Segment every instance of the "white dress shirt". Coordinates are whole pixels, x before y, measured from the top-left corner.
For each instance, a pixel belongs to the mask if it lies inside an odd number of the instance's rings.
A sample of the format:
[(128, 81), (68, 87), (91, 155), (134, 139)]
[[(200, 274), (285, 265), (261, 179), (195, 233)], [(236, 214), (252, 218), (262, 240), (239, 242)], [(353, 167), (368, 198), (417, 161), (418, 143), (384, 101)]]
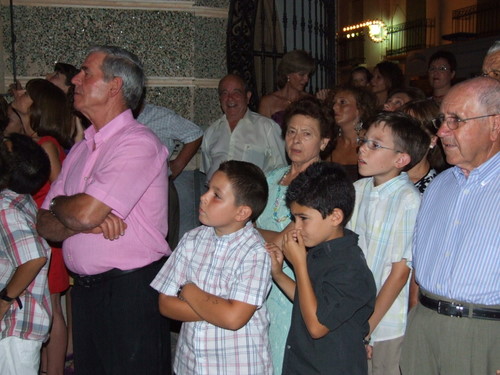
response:
[(237, 160), (250, 162), (260, 167), (265, 173), (275, 169), (286, 165), (286, 161), (284, 143), (279, 125), (272, 120), (257, 113), (247, 110), (244, 116), (238, 123), (232, 133), (225, 115), (211, 124), (205, 133), (201, 147), (203, 163), (201, 171), (207, 175), (208, 181), (222, 162), (228, 160)]

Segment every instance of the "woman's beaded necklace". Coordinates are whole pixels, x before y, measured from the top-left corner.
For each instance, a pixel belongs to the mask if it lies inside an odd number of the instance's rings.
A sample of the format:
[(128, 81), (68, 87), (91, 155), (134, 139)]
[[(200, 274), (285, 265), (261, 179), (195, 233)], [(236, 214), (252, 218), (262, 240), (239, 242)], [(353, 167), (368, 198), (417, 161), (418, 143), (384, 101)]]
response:
[(278, 183), (276, 198), (273, 207), (273, 218), (278, 224), (286, 220), (290, 220), (290, 214), (287, 210), (287, 214), (285, 216), (279, 217), (278, 214), (279, 209), (284, 201), (287, 188), (283, 183), (288, 175), (292, 167), (289, 167), (284, 174)]

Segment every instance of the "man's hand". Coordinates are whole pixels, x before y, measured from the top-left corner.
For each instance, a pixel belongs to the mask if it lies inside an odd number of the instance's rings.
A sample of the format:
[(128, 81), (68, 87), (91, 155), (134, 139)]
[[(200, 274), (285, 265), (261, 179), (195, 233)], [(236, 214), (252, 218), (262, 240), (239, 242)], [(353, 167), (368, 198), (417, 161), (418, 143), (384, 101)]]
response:
[(112, 213), (109, 213), (102, 223), (98, 226), (85, 233), (99, 234), (103, 234), (104, 238), (112, 241), (117, 239), (125, 234), (125, 232), (127, 225), (122, 219)]
[(46, 239), (56, 242), (61, 242), (79, 232), (74, 231), (66, 227), (49, 211), (42, 208), (38, 210), (37, 217), (37, 230), (38, 234)]

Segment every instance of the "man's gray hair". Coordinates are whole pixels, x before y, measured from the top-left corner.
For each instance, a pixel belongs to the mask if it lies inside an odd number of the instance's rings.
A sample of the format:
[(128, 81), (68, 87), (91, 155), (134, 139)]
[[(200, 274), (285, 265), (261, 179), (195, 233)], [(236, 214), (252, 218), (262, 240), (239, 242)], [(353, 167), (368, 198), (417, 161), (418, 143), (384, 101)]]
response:
[(500, 51), (500, 40), (498, 40), (493, 43), (493, 44), (489, 49), (487, 52), (486, 56), (497, 52)]
[(495, 114), (500, 114), (500, 82), (490, 77), (482, 77), (482, 76), (466, 80), (456, 84), (451, 89), (455, 94), (458, 92), (464, 92), (464, 90), (473, 90), (473, 94), (468, 97), (462, 98), (465, 104), (465, 100), (475, 100), (485, 111), (484, 115)]
[(480, 84), (478, 87), (478, 94), (477, 98), (480, 105), (484, 107), (487, 112), (486, 114), (500, 114), (500, 82), (492, 78), (486, 77), (481, 77)]
[(144, 88), (145, 80), (142, 63), (136, 55), (120, 47), (101, 45), (99, 46), (94, 46), (89, 49), (88, 54), (99, 52), (106, 54), (101, 68), (103, 72), (105, 81), (109, 81), (116, 77), (120, 77), (123, 83), (122, 90), (124, 99), (128, 107), (133, 110), (136, 108), (139, 102)]

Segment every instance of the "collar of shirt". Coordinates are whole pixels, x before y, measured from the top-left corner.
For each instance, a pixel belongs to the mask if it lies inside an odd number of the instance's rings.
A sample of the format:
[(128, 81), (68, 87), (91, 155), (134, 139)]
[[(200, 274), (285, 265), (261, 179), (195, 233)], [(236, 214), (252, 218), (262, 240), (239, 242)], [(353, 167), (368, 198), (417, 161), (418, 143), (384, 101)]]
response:
[(251, 221), (248, 221), (243, 228), (240, 229), (232, 233), (226, 235), (220, 236), (216, 235), (215, 228), (212, 227), (213, 233), (217, 241), (229, 242), (236, 238), (240, 237), (241, 236), (253, 228), (253, 225)]
[(116, 134), (121, 131), (126, 127), (128, 127), (131, 122), (134, 122), (134, 118), (131, 110), (129, 108), (117, 116), (98, 131), (96, 131), (95, 127), (92, 125), (87, 128), (84, 133), (86, 145), (91, 150), (98, 147)]
[(358, 235), (352, 231), (348, 229), (344, 228), (344, 236), (325, 242), (321, 243), (314, 247), (309, 250), (310, 255), (314, 258), (325, 256), (333, 256), (337, 255), (341, 251), (346, 250), (353, 246), (357, 245), (358, 241)]
[[(241, 123), (240, 122), (244, 121), (251, 122), (250, 118), (249, 120), (250, 109), (248, 107), (247, 110), (242, 118), (239, 120), (237, 125)], [(223, 117), (224, 121), (227, 125), (229, 128), (229, 123), (227, 119), (227, 117), (224, 113)]]
[(31, 195), (29, 194), (20, 194), (13, 191), (7, 188), (3, 189), (5, 190), (0, 191), (0, 208), (2, 209), (11, 208), (15, 207), (27, 214), (32, 214), (33, 212), (33, 217), (36, 217), (36, 211), (37, 211), (35, 203)]
[(461, 168), (454, 166), (452, 171), (456, 179), (458, 184), (463, 185), (470, 183), (479, 183), (483, 185), (483, 186), (489, 182), (497, 175), (500, 168), (500, 152), (497, 152), (496, 154), (478, 167), (472, 170), (467, 179), (465, 176)]
[(402, 172), (397, 176), (382, 184), (377, 186), (373, 186), (373, 181), (372, 184), (371, 193), (375, 193), (382, 197), (386, 197), (391, 195), (403, 185), (409, 182), (413, 185), (410, 181), (408, 176), (406, 172)]

